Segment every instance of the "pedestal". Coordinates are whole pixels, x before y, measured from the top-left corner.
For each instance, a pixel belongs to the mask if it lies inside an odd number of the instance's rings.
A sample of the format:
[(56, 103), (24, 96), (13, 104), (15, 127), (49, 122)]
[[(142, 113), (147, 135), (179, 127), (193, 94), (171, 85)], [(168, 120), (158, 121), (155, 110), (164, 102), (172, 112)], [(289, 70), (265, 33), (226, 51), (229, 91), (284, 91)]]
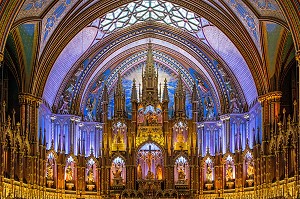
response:
[(68, 182), (67, 181), (66, 186), (68, 190), (72, 190), (74, 186), (74, 183), (70, 182)]
[(54, 184), (54, 181), (52, 180), (47, 180), (47, 186), (48, 188), (52, 188)]
[(229, 189), (233, 189), (234, 185), (234, 182), (230, 181), (225, 183), (227, 184), (225, 185), (227, 185)]
[(253, 185), (254, 180), (252, 179), (248, 179), (246, 180), (248, 187), (252, 187)]
[(93, 191), (95, 187), (95, 184), (87, 184), (87, 190), (89, 191)]
[(206, 183), (205, 186), (207, 189), (207, 190), (211, 190), (213, 186), (213, 184), (211, 183)]

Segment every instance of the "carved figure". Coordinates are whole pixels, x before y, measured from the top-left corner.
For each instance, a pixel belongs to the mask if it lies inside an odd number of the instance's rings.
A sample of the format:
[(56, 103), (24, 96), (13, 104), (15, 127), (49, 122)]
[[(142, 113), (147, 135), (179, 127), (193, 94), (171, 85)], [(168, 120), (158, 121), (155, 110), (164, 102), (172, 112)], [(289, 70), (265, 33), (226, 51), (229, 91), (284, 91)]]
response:
[(53, 168), (51, 164), (48, 164), (47, 167), (47, 180), (53, 180)]
[(66, 180), (67, 182), (71, 182), (73, 179), (73, 171), (70, 165), (69, 165), (66, 170)]
[(148, 172), (146, 176), (146, 179), (151, 180), (155, 179), (154, 178), (154, 176), (153, 171), (152, 173), (149, 169)]
[(229, 182), (233, 180), (233, 169), (231, 165), (229, 164), (227, 168), (226, 175), (226, 181)]
[(186, 175), (185, 174), (185, 173), (184, 169), (181, 165), (178, 170), (178, 180), (185, 180)]
[(96, 103), (96, 99), (94, 98), (92, 103), (92, 99), (90, 97), (89, 99), (86, 106), (87, 114), (87, 121), (94, 121), (93, 111)]
[(162, 167), (158, 164), (156, 168), (156, 179), (158, 180), (162, 180)]
[(238, 99), (234, 92), (231, 92), (230, 97), (230, 111), (233, 113), (239, 113), (240, 111)]
[(157, 114), (157, 123), (161, 124), (162, 122), (162, 116), (161, 111), (158, 111)]
[(137, 177), (138, 179), (142, 179), (142, 168), (140, 164), (138, 164), (137, 169)]
[(60, 104), (59, 108), (60, 107), (58, 111), (59, 114), (68, 114), (69, 112), (69, 100), (67, 96), (62, 95), (60, 99), (59, 106)]
[(143, 110), (140, 110), (138, 116), (137, 120), (139, 124), (145, 123), (144, 122), (144, 115)]
[(247, 168), (247, 178), (249, 179), (253, 179), (254, 175), (254, 168), (251, 162), (249, 162)]
[(148, 170), (151, 171), (152, 160), (153, 156), (151, 152), (149, 152), (147, 153), (147, 157), (146, 161), (148, 166)]
[(210, 166), (208, 164), (206, 174), (207, 183), (211, 183), (212, 181), (212, 170)]
[(114, 179), (121, 179), (122, 178), (121, 173), (122, 175), (122, 170), (118, 167), (117, 167), (115, 172), (112, 172), (114, 177)]
[(87, 180), (88, 184), (90, 184), (94, 183), (94, 176), (93, 169), (91, 168), (88, 173)]
[(207, 111), (206, 114), (206, 118), (209, 118), (210, 119), (214, 117), (214, 104), (211, 96), (207, 96), (204, 102), (206, 111)]

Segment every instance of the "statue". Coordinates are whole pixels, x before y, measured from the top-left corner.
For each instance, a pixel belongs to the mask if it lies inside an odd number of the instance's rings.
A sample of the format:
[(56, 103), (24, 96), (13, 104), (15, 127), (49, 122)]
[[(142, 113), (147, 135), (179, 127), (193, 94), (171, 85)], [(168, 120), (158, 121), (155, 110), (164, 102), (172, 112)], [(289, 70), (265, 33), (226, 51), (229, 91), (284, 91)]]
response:
[(212, 170), (210, 166), (208, 164), (206, 174), (207, 183), (211, 183), (212, 181)]
[(230, 111), (233, 113), (238, 113), (240, 112), (238, 99), (234, 92), (231, 92), (230, 97)]
[(186, 177), (184, 169), (181, 165), (178, 170), (178, 180), (185, 180), (185, 175)]
[(112, 171), (114, 178), (115, 179), (122, 179), (121, 173), (122, 175), (122, 170), (118, 167), (117, 167), (115, 172)]
[(147, 153), (147, 157), (146, 161), (148, 166), (148, 170), (151, 171), (152, 160), (153, 156), (151, 152), (149, 152)]
[(176, 138), (178, 143), (184, 143), (185, 141), (184, 135), (183, 134), (183, 130), (179, 128), (178, 131), (179, 131)]
[(146, 176), (146, 179), (151, 180), (155, 179), (154, 178), (154, 176), (153, 171), (152, 173), (149, 169)]
[(229, 164), (227, 168), (226, 175), (226, 181), (229, 182), (233, 180), (233, 167)]
[(64, 179), (68, 182), (71, 182), (73, 179), (73, 171), (70, 165), (69, 165), (66, 170), (66, 179)]
[(137, 179), (142, 179), (142, 168), (140, 164), (138, 164), (137, 169)]
[(91, 167), (90, 170), (88, 172), (87, 180), (88, 184), (90, 184), (94, 183), (94, 177), (93, 170)]
[(68, 107), (69, 109), (68, 105), (69, 107), (69, 100), (67, 96), (61, 95), (60, 99), (59, 106), (60, 107), (58, 111), (59, 114), (68, 114), (69, 112)]
[(207, 111), (206, 114), (206, 118), (212, 119), (214, 116), (214, 104), (211, 96), (207, 96), (204, 102), (206, 111)]
[(47, 180), (53, 180), (53, 168), (51, 164), (48, 164), (47, 167)]
[(91, 121), (90, 122), (94, 121), (93, 111), (96, 104), (96, 99), (94, 98), (92, 103), (92, 99), (90, 98), (89, 98), (86, 106), (87, 114), (87, 121)]
[(158, 164), (156, 168), (156, 179), (158, 180), (162, 180), (162, 167)]
[(249, 162), (247, 168), (247, 178), (249, 179), (253, 179), (254, 175), (254, 168), (251, 162)]
[(138, 115), (137, 122), (138, 120), (138, 124), (143, 124), (144, 122), (144, 115), (143, 110), (140, 110)]
[(158, 111), (157, 114), (157, 123), (161, 124), (162, 122), (162, 116), (161, 111)]

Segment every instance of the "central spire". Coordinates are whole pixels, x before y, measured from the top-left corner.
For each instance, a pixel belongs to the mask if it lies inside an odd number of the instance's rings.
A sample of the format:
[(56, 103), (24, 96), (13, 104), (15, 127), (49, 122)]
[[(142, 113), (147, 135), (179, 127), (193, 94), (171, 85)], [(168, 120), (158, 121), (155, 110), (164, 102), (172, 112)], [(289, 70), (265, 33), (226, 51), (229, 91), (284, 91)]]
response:
[(150, 41), (148, 44), (148, 51), (146, 60), (146, 64), (145, 71), (142, 72), (142, 102), (146, 105), (150, 105), (148, 104), (155, 105), (159, 103), (158, 92), (158, 73), (155, 69), (154, 64), (154, 60), (153, 56), (152, 45)]

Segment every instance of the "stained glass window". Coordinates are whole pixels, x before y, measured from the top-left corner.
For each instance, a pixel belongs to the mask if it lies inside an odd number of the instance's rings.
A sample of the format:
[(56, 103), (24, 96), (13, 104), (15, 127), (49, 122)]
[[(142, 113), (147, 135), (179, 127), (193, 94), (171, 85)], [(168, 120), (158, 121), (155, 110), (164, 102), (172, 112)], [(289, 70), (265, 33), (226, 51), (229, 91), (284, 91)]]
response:
[(204, 39), (204, 35), (202, 31), (202, 27), (213, 25), (205, 19), (175, 4), (170, 3), (162, 0), (140, 0), (135, 2), (130, 3), (119, 8), (92, 22), (90, 26), (96, 27), (99, 29), (97, 39), (99, 40), (116, 30), (130, 26), (140, 22), (148, 21), (150, 20), (166, 24), (183, 30), (188, 32), (201, 39)]

